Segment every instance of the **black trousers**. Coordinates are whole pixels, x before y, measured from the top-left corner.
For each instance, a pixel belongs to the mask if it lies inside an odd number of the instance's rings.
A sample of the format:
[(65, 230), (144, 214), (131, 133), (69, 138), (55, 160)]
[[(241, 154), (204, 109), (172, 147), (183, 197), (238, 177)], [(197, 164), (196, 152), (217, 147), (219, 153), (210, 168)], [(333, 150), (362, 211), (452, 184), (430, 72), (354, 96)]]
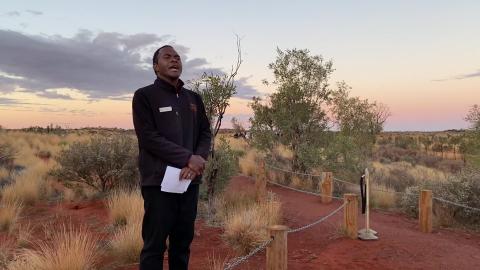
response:
[(161, 192), (161, 187), (143, 187), (141, 188), (145, 212), (142, 227), (142, 236), (144, 243), (140, 256), (140, 270), (163, 270), (163, 263), (164, 253), (166, 249), (166, 239), (169, 238), (168, 260), (170, 270), (187, 270), (189, 261), (190, 249), (190, 245), (194, 236), (194, 225), (197, 212), (197, 207), (199, 188), (199, 184), (190, 185), (185, 193), (181, 194)]

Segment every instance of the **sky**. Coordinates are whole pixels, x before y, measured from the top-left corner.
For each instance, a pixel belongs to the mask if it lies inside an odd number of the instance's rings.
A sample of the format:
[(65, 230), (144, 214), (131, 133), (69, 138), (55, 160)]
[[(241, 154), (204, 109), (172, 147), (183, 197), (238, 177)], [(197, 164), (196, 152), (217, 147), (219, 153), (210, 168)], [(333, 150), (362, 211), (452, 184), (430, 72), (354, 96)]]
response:
[(143, 1), (123, 3), (119, 1), (2, 1), (0, 8), (0, 125), (7, 128), (19, 128), (37, 125), (44, 126), (51, 124), (72, 128), (101, 126), (106, 127), (132, 128), (131, 111), (131, 97), (136, 89), (152, 83), (155, 77), (151, 67), (151, 57), (156, 48), (165, 44), (173, 45), (181, 55), (184, 66), (182, 80), (196, 79), (205, 71), (218, 73), (229, 72), (237, 57), (236, 36), (241, 37), (242, 64), (236, 81), (238, 93), (231, 101), (224, 127), (229, 127), (229, 119), (234, 116), (246, 124), (253, 113), (248, 105), (253, 96), (265, 97), (275, 91), (275, 85), (264, 86), (262, 80), (272, 80), (273, 76), (267, 65), (277, 57), (276, 49), (308, 49), (312, 55), (321, 55), (328, 60), (332, 59), (335, 70), (330, 80), (332, 86), (339, 81), (345, 81), (351, 88), (351, 95), (386, 104), (392, 113), (385, 126), (387, 131), (433, 131), (465, 128), (469, 125), (463, 119), (472, 105), (480, 103), (480, 1), (208, 1)]

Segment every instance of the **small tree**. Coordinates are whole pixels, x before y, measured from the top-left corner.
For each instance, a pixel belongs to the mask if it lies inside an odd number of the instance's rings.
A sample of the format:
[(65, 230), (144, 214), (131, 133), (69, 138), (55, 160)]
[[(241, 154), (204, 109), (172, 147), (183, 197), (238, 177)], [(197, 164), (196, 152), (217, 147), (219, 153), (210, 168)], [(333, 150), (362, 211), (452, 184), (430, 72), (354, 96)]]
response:
[(336, 169), (341, 169), (356, 172), (366, 167), (366, 162), (371, 155), (378, 134), (383, 130), (383, 126), (390, 114), (389, 110), (385, 105), (374, 102), (370, 103), (368, 100), (349, 96), (349, 87), (343, 82), (338, 84), (338, 89), (333, 93), (333, 97), (331, 102), (332, 108), (332, 113), (336, 124), (339, 130), (334, 136), (333, 143), (329, 144), (328, 153), (330, 164), (335, 164)]
[[(203, 179), (207, 187), (207, 198), (209, 199), (213, 198), (214, 194), (219, 191), (219, 188), (225, 185), (219, 183), (223, 181), (218, 178), (218, 174), (225, 175), (225, 172), (219, 172), (219, 170), (225, 170), (229, 168), (220, 166), (221, 164), (216, 156), (216, 143), (215, 139), (220, 129), (225, 112), (230, 104), (230, 98), (237, 93), (236, 92), (235, 78), (241, 65), (242, 61), (241, 54), (240, 40), (237, 36), (237, 62), (232, 68), (230, 74), (210, 74), (204, 73), (201, 78), (192, 81), (192, 90), (196, 92), (201, 96), (205, 106), (207, 116), (210, 123), (212, 134), (212, 139), (211, 143), (212, 147), (209, 158), (209, 164), (207, 164), (207, 169), (203, 175)], [(222, 149), (222, 153), (232, 153), (227, 149)]]
[(470, 109), (466, 117), (465, 116), (465, 120), (471, 124), (471, 129), (478, 132), (479, 130), (480, 132), (480, 107), (476, 104), (470, 108)]
[(272, 154), (271, 149), (280, 144), (284, 145), (293, 152), (292, 169), (296, 171), (306, 171), (310, 163), (315, 162), (312, 158), (320, 156), (317, 152), (321, 151), (322, 137), (329, 126), (326, 111), (326, 103), (329, 99), (330, 92), (328, 80), (333, 71), (332, 61), (326, 61), (320, 56), (311, 56), (309, 51), (296, 49), (283, 51), (277, 48), (277, 59), (268, 66), (273, 71), (274, 79), (273, 84), (278, 87), (276, 92), (267, 97), (267, 102), (263, 102), (260, 98), (254, 98), (250, 105), (254, 113), (254, 117), (250, 119), (251, 123), (251, 133), (254, 144), (260, 149)]

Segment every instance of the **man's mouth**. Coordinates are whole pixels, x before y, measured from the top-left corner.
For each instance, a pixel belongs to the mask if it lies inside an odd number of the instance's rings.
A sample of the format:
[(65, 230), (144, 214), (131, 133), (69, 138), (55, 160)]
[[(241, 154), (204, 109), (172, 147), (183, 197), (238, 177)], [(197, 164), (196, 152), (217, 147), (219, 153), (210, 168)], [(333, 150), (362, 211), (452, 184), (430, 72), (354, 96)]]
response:
[(179, 68), (177, 66), (173, 66), (168, 68), (170, 69), (168, 70), (175, 71), (179, 71)]

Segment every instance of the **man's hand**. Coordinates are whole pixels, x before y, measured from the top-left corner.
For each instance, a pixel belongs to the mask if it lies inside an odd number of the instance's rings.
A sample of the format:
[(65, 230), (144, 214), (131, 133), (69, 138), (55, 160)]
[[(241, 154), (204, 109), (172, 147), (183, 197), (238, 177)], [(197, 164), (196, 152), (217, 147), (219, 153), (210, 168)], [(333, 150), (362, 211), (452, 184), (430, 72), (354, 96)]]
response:
[(199, 175), (202, 174), (204, 169), (205, 169), (205, 165), (206, 161), (201, 156), (197, 155), (192, 155), (189, 160), (188, 163), (188, 168), (189, 168)]
[(180, 180), (184, 179), (193, 180), (198, 174), (194, 171), (188, 167), (185, 167), (181, 170), (180, 175)]

